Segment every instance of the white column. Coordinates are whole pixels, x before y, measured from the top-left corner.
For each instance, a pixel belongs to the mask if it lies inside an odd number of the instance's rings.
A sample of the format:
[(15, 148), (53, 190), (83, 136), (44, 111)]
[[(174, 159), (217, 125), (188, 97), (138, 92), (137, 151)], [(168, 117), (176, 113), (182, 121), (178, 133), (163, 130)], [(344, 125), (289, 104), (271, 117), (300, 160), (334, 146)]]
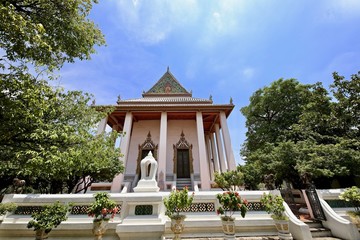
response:
[(201, 112), (196, 112), (197, 133), (199, 149), (200, 170), (201, 188), (203, 190), (210, 190), (210, 182), (209, 167), (206, 154), (205, 138), (204, 134), (204, 130), (202, 114)]
[(107, 124), (108, 116), (107, 116), (101, 120), (98, 126), (97, 131), (97, 135), (99, 135), (103, 133), (104, 133), (105, 129)]
[(236, 165), (234, 156), (231, 143), (231, 140), (228, 128), (227, 121), (226, 117), (225, 112), (220, 112), (220, 120), (223, 137), (226, 155), (228, 165), (228, 169), (230, 170), (234, 170), (236, 169)]
[(209, 164), (209, 168), (210, 178), (212, 180), (214, 180), (214, 168), (212, 160), (211, 162), (212, 156), (210, 146), (210, 139), (209, 134), (206, 134), (205, 137), (205, 142), (207, 153), (207, 159)]
[(165, 189), (166, 171), (166, 165), (167, 145), (167, 112), (162, 112), (161, 114), (160, 127), (160, 137), (159, 144), (158, 165), (158, 184), (160, 188), (160, 190), (164, 190)]
[(213, 162), (214, 162), (215, 171), (221, 172), (220, 169), (219, 163), (218, 160), (216, 148), (215, 144), (214, 133), (211, 133), (210, 136), (211, 146)]
[[(132, 126), (133, 116), (131, 112), (127, 112), (125, 118), (124, 126), (123, 129), (123, 133), (124, 135), (121, 141), (120, 145), (120, 149), (123, 156), (119, 158), (120, 162), (122, 160), (126, 171), (127, 160), (128, 156), (129, 149), (131, 137), (131, 132)], [(123, 181), (124, 175), (120, 174), (114, 177), (111, 187), (111, 192), (120, 192), (121, 190), (121, 185)]]
[(216, 124), (214, 125), (215, 127), (216, 142), (218, 153), (219, 159), (221, 170), (221, 172), (226, 172), (227, 170), (225, 162), (224, 152), (222, 144), (221, 134), (220, 133), (219, 124)]

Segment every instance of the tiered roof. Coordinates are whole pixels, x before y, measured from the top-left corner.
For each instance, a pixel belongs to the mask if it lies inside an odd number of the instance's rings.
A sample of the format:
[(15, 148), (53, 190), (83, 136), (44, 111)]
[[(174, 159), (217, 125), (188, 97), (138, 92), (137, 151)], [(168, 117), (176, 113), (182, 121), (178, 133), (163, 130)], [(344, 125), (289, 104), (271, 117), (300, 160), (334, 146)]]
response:
[(197, 106), (202, 105), (210, 105), (214, 102), (211, 99), (195, 98), (192, 97), (192, 93), (187, 91), (179, 82), (173, 75), (168, 68), (166, 72), (155, 84), (151, 89), (143, 93), (141, 98), (122, 100), (119, 99), (117, 102), (119, 106), (139, 106), (152, 105), (150, 106), (159, 105), (189, 105), (196, 104)]
[(218, 123), (220, 124), (219, 116), (220, 112), (225, 112), (226, 116), (229, 116), (234, 107), (231, 99), (229, 104), (213, 104), (212, 97), (208, 99), (198, 98), (192, 97), (192, 93), (186, 90), (171, 73), (168, 68), (164, 75), (146, 92), (142, 93), (142, 98), (128, 99), (124, 100), (118, 99), (115, 109), (111, 114), (108, 121), (110, 126), (117, 125), (121, 127), (125, 120), (125, 116), (127, 112), (132, 112), (132, 115), (135, 121), (161, 119), (161, 112), (167, 112), (167, 120), (195, 120), (197, 112), (201, 111), (203, 116), (204, 131), (209, 132), (214, 131), (214, 124)]

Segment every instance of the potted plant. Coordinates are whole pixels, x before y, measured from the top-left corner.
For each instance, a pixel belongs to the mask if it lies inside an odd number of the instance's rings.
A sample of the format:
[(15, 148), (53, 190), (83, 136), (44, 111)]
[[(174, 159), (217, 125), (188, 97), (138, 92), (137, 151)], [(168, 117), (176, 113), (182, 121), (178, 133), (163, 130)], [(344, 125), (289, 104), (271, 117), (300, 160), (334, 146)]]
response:
[(190, 207), (193, 201), (194, 195), (194, 193), (190, 195), (188, 193), (188, 188), (184, 187), (182, 191), (174, 189), (173, 190), (167, 198), (164, 198), (164, 203), (166, 210), (165, 214), (171, 219), (171, 230), (174, 232), (175, 236), (173, 239), (180, 239), (180, 235), (182, 232), (184, 228), (184, 224), (183, 223), (186, 216), (184, 214), (180, 214), (180, 212), (183, 212), (185, 208), (186, 208)]
[(244, 218), (248, 209), (246, 205), (248, 203), (246, 199), (242, 198), (241, 197), (239, 193), (235, 191), (226, 191), (221, 194), (217, 194), (216, 196), (221, 206), (217, 209), (217, 215), (221, 214), (223, 216), (221, 216), (223, 231), (226, 237), (226, 239), (235, 239), (235, 221), (234, 223), (235, 217), (232, 216), (236, 211), (240, 211), (241, 216)]
[(355, 186), (354, 186), (350, 188), (347, 188), (344, 192), (340, 194), (339, 198), (348, 202), (352, 202), (351, 203), (353, 206), (355, 211), (348, 211), (347, 213), (350, 217), (352, 222), (359, 228), (360, 228), (360, 189)]
[(34, 228), (34, 231), (36, 231), (36, 235), (35, 239), (38, 240), (46, 239), (49, 233), (52, 229), (57, 227), (63, 221), (67, 220), (67, 214), (71, 207), (71, 204), (68, 205), (62, 204), (58, 201), (54, 203), (49, 205), (44, 206), (43, 210), (36, 212), (31, 215), (32, 219), (27, 223), (27, 228)]
[(110, 197), (108, 193), (104, 192), (99, 192), (94, 195), (95, 200), (89, 207), (87, 211), (89, 217), (94, 217), (93, 222), (93, 234), (95, 235), (95, 239), (100, 240), (102, 239), (102, 235), (105, 233), (109, 220), (114, 218), (115, 214), (118, 213), (118, 208), (115, 201), (110, 199)]
[(5, 216), (8, 212), (12, 212), (16, 210), (17, 206), (15, 203), (7, 202), (9, 203), (0, 203), (0, 221), (2, 221)]
[(271, 216), (274, 221), (280, 237), (284, 237), (284, 239), (288, 239), (292, 237), (289, 231), (289, 219), (285, 214), (284, 199), (279, 195), (274, 195), (270, 193), (268, 194), (264, 193), (260, 200), (260, 201), (264, 208), (267, 213), (271, 214)]

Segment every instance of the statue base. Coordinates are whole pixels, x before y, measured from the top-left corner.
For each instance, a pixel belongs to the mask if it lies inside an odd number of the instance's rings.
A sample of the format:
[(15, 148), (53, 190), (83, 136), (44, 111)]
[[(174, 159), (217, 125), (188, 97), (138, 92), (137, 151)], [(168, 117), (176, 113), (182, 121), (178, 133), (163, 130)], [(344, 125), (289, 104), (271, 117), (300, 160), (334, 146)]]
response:
[(159, 192), (160, 188), (157, 185), (157, 184), (156, 180), (149, 180), (143, 179), (139, 181), (137, 185), (133, 190), (135, 191), (133, 192)]

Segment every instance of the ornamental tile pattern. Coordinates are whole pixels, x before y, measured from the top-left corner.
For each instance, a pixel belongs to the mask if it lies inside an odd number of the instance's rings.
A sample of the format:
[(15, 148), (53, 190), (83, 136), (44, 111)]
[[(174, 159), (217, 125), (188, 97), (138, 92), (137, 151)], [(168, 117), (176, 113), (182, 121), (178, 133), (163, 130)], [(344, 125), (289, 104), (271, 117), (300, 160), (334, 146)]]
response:
[(175, 78), (168, 70), (160, 79), (146, 94), (189, 94), (189, 93)]

